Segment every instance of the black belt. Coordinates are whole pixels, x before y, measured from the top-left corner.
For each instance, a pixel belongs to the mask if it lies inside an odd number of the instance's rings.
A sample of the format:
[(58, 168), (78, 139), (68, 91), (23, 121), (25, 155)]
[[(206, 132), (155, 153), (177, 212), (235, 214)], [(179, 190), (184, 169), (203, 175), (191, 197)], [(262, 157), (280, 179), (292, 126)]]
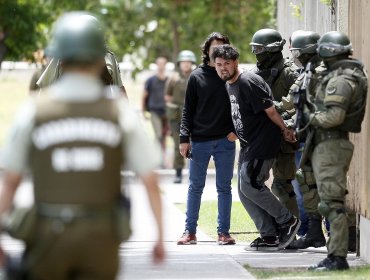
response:
[(82, 205), (66, 204), (39, 203), (37, 206), (38, 212), (39, 215), (46, 218), (56, 219), (60, 219), (64, 222), (70, 222), (76, 219), (89, 219), (100, 218), (113, 217), (113, 206), (91, 207)]
[(322, 142), (332, 139), (349, 139), (349, 134), (347, 131), (335, 130), (328, 130), (326, 131), (322, 130), (318, 130), (320, 131), (316, 131), (314, 137), (314, 144), (317, 145)]

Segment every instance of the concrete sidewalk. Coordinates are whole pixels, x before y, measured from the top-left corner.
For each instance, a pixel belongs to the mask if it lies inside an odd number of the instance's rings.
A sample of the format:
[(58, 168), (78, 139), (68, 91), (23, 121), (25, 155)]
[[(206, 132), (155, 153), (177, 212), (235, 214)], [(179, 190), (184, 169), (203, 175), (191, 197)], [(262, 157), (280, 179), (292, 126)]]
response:
[[(199, 241), (197, 245), (177, 246), (176, 241), (184, 230), (185, 216), (174, 204), (179, 203), (185, 203), (188, 187), (186, 179), (183, 184), (172, 184), (173, 172), (163, 171), (160, 176), (164, 212), (165, 232), (165, 245), (167, 249), (167, 260), (163, 265), (154, 266), (151, 261), (151, 250), (156, 238), (154, 222), (150, 210), (144, 187), (136, 178), (126, 179), (132, 201), (132, 222), (133, 233), (129, 241), (123, 244), (120, 251), (122, 269), (117, 279), (143, 280), (160, 279), (255, 279), (242, 265), (247, 265), (256, 268), (266, 268), (271, 269), (292, 268), (303, 269), (320, 262), (326, 255), (326, 248), (302, 251), (281, 251), (275, 252), (247, 251), (243, 250), (247, 244), (239, 242), (232, 246), (218, 246), (215, 241), (199, 230), (197, 236)], [(27, 180), (16, 193), (16, 204), (25, 206), (31, 202), (31, 185)], [(15, 255), (20, 253), (23, 248), (22, 243), (2, 235), (1, 242), (7, 252)], [(202, 200), (217, 200), (214, 177), (210, 171)], [(350, 266), (362, 265), (366, 263), (351, 253), (348, 258)], [(233, 190), (233, 201), (238, 200), (237, 190)]]
[[(197, 236), (200, 241), (197, 245), (177, 246), (176, 241), (184, 230), (185, 215), (175, 207), (175, 203), (185, 203), (188, 187), (186, 179), (183, 184), (172, 184), (173, 172), (162, 171), (160, 177), (164, 203), (165, 233), (165, 239), (168, 252), (168, 260), (162, 267), (155, 267), (150, 264), (150, 248), (153, 244), (144, 241), (153, 238), (153, 234), (147, 229), (152, 229), (153, 222), (149, 215), (144, 215), (148, 210), (148, 204), (144, 202), (145, 196), (143, 187), (137, 182), (130, 184), (131, 192), (134, 204), (139, 203), (139, 205), (133, 205), (134, 233), (132, 237), (122, 248), (123, 261), (124, 265), (122, 274), (125, 279), (253, 279), (253, 277), (242, 265), (247, 265), (254, 268), (271, 269), (305, 269), (317, 263), (326, 257), (326, 247), (316, 249), (312, 248), (297, 251), (289, 250), (270, 252), (244, 250), (246, 243), (238, 242), (233, 246), (220, 246), (213, 240), (198, 230)], [(202, 200), (217, 200), (214, 175), (211, 171), (208, 177), (202, 198)], [(367, 264), (354, 254), (348, 254), (348, 261), (351, 267)], [(233, 188), (233, 201), (239, 201), (236, 188)], [(136, 216), (135, 212), (140, 214)]]
[[(151, 215), (144, 187), (135, 180), (128, 184), (130, 188), (130, 195), (132, 199), (132, 222), (133, 234), (128, 242), (123, 244), (121, 253), (122, 259), (122, 271), (120, 275), (124, 279), (136, 280), (139, 279), (205, 279), (254, 279), (254, 277), (238, 263), (228, 251), (225, 246), (219, 246), (215, 241), (199, 230), (197, 231), (198, 245), (178, 246), (176, 242), (184, 230), (185, 215), (173, 204), (186, 202), (187, 184), (172, 184), (172, 177), (161, 174), (161, 187), (163, 195), (163, 204), (165, 228), (165, 244), (167, 251), (167, 261), (162, 266), (154, 266), (151, 262), (151, 249), (156, 236), (155, 235), (154, 221)], [(213, 191), (208, 192), (209, 187), (205, 189), (204, 199), (215, 199)]]

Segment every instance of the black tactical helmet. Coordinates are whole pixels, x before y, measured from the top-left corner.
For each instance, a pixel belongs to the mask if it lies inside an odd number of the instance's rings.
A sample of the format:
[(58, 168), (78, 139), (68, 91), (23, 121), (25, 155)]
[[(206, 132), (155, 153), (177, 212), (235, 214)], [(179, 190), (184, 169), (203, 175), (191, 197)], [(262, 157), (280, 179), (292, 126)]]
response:
[(321, 36), (317, 33), (312, 31), (297, 31), (299, 32), (294, 32), (292, 36), (291, 46), (290, 50), (292, 54), (292, 56), (297, 58), (303, 54), (315, 54), (316, 52), (317, 47), (317, 43)]
[(344, 33), (337, 31), (330, 31), (332, 32), (325, 33), (318, 42), (318, 46), (317, 51), (320, 57), (324, 58), (328, 58), (343, 54), (348, 54), (348, 55), (352, 54), (353, 51), (351, 43), (348, 37)]
[(89, 14), (82, 12), (72, 12), (64, 15), (55, 23), (52, 35), (52, 39), (47, 49), (47, 54), (52, 57), (63, 60), (87, 62), (92, 62), (98, 59), (104, 58), (106, 51), (103, 29), (97, 18)]
[(252, 52), (255, 54), (259, 54), (265, 52), (278, 52), (282, 50), (286, 40), (282, 38), (281, 34), (277, 31), (273, 29), (263, 29), (259, 30), (254, 34), (252, 38), (252, 42), (250, 44), (252, 47)]
[(196, 63), (196, 59), (195, 55), (192, 51), (188, 50), (184, 50), (179, 53), (177, 58), (177, 62), (188, 61), (189, 61), (195, 64)]

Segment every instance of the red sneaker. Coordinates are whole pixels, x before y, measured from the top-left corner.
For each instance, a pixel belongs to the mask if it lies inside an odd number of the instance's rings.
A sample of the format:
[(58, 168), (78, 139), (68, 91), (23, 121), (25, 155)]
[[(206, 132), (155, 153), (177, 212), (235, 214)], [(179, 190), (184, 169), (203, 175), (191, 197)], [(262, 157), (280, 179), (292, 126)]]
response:
[(231, 237), (229, 233), (219, 233), (218, 236), (218, 244), (221, 245), (234, 245), (235, 243), (235, 239)]
[(183, 234), (181, 238), (177, 240), (177, 245), (186, 245), (197, 244), (197, 241), (196, 234), (192, 233), (189, 233), (189, 232), (187, 229)]

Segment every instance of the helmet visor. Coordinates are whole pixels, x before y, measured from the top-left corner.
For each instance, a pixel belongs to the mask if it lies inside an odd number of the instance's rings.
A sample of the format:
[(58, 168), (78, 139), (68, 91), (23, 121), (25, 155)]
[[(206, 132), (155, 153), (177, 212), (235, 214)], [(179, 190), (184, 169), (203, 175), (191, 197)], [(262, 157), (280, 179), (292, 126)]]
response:
[(342, 45), (333, 43), (321, 43), (323, 44), (319, 44), (317, 48), (317, 51), (319, 54), (323, 52), (323, 51), (326, 52), (330, 53), (334, 56), (339, 54), (348, 53), (352, 53), (353, 49), (351, 44), (346, 45)]
[(251, 46), (252, 50), (252, 53), (255, 54), (260, 54), (266, 52), (267, 49), (265, 49), (267, 48), (261, 45), (253, 45)]

